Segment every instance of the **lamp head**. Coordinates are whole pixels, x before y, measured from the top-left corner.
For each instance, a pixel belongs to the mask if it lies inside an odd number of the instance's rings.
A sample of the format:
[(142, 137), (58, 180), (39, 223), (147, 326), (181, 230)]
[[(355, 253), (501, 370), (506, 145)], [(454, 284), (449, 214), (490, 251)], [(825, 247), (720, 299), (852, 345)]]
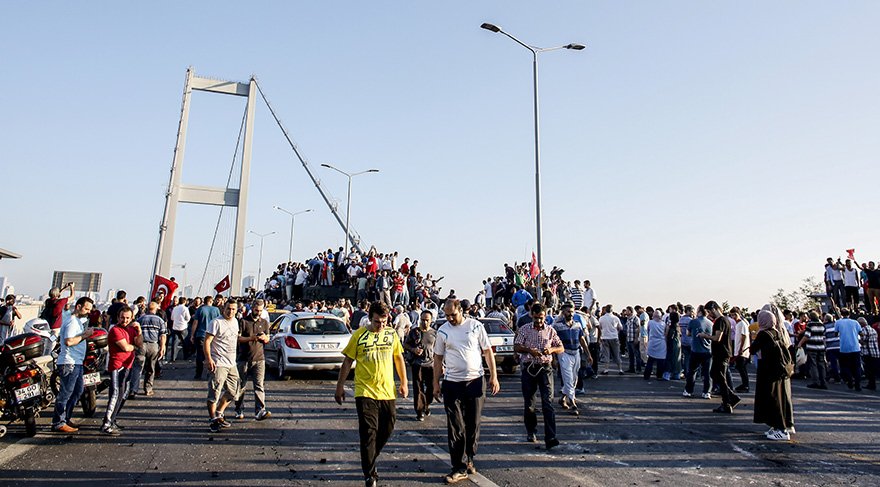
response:
[(489, 23), (482, 23), (481, 28), (497, 33), (501, 31), (501, 28), (493, 24)]
[(577, 50), (581, 50), (585, 49), (585, 46), (581, 44), (572, 43), (565, 46), (566, 49)]

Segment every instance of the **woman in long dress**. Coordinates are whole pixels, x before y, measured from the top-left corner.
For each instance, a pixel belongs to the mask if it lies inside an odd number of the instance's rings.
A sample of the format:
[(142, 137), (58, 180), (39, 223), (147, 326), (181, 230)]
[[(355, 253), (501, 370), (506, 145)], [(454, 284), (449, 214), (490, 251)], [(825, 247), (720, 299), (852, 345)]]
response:
[(680, 380), (682, 369), (681, 358), (681, 333), (679, 325), (680, 317), (679, 313), (672, 310), (669, 314), (669, 324), (666, 337), (667, 343), (666, 368), (667, 371), (663, 374), (664, 380)]
[(655, 310), (653, 317), (648, 323), (648, 342), (647, 349), (648, 359), (645, 368), (643, 378), (648, 381), (655, 363), (657, 366), (656, 378), (661, 379), (665, 370), (665, 366), (667, 350), (666, 343), (666, 326), (662, 319), (662, 314), (659, 310)]
[(784, 336), (780, 331), (775, 312), (763, 310), (758, 314), (759, 331), (750, 348), (752, 354), (760, 353), (756, 377), (754, 412), (754, 423), (765, 424), (771, 427), (765, 434), (770, 440), (790, 440), (790, 434), (794, 433), (793, 410), (790, 379), (784, 371), (780, 349), (786, 349)]

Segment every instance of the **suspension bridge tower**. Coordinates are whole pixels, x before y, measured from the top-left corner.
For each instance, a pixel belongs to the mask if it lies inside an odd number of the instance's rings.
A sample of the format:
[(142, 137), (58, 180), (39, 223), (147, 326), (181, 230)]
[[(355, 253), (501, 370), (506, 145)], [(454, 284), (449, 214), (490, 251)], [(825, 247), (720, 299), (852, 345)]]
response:
[[(207, 205), (236, 208), (233, 249), (231, 261), (230, 281), (232, 295), (240, 295), (241, 291), (244, 248), (252, 141), (257, 88), (256, 80), (253, 76), (247, 83), (217, 80), (196, 76), (191, 66), (187, 71), (177, 138), (174, 152), (162, 221), (159, 228), (159, 237), (155, 261), (151, 278), (151, 284), (157, 274), (166, 277), (170, 275), (172, 264), (172, 257), (177, 208), (180, 203)], [(242, 147), (240, 180), (237, 188), (224, 188), (182, 184), (181, 179), (185, 148), (191, 94), (193, 90), (236, 96), (247, 97)]]

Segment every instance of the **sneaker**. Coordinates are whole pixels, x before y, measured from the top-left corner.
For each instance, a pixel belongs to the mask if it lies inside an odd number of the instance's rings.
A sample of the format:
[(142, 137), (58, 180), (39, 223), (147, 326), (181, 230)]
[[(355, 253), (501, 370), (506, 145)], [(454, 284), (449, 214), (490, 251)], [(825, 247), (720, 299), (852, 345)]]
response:
[(733, 413), (733, 409), (728, 406), (722, 405), (717, 408), (713, 409), (714, 414), (715, 413), (726, 414), (731, 414)]
[(526, 441), (530, 443), (537, 443), (537, 436), (535, 433), (531, 433), (527, 435), (527, 437)]
[(120, 433), (117, 429), (110, 427), (103, 427), (99, 430), (102, 434), (112, 436), (116, 436), (120, 435)]
[(431, 411), (430, 407), (426, 406), (424, 413), (424, 414), (426, 417), (431, 415)]
[(423, 415), (421, 414), (417, 414), (416, 419), (419, 422), (423, 422), (425, 419)]
[(623, 375), (625, 375), (625, 372), (623, 370), (619, 370), (619, 373), (618, 374), (622, 376)]
[(136, 397), (136, 393), (132, 392), (130, 393), (129, 393), (126, 399), (129, 400), (134, 400)]
[(776, 431), (776, 429), (771, 427), (768, 431), (765, 432), (765, 436), (768, 436), (772, 434)]
[(154, 391), (150, 390), (145, 392), (145, 396), (150, 397), (154, 396)]
[(212, 420), (209, 427), (211, 432), (214, 433), (219, 433), (222, 429), (221, 423), (219, 418), (215, 418), (217, 419)]
[(365, 480), (365, 486), (368, 487), (375, 487), (378, 485), (377, 480), (376, 478), (372, 477), (367, 477)]
[(744, 385), (740, 385), (733, 390), (736, 392), (746, 393), (750, 392), (750, 388)]
[(474, 465), (473, 460), (469, 459), (466, 465), (466, 471), (468, 475), (473, 475), (477, 473), (477, 471)]
[(768, 434), (767, 437), (768, 439), (776, 441), (790, 441), (790, 435), (783, 431), (775, 430), (772, 434)]
[(234, 414), (234, 418), (238, 420), (242, 420), (245, 419), (245, 415), (243, 411), (236, 409)]
[(559, 440), (555, 438), (551, 438), (553, 439), (546, 440), (545, 444), (547, 450), (550, 450), (560, 444)]
[(608, 375), (610, 371), (608, 370), (603, 371), (601, 374), (604, 375)]
[(228, 428), (232, 426), (233, 425), (229, 422), (221, 415), (214, 419), (220, 426), (224, 428)]
[(80, 429), (72, 427), (67, 424), (61, 424), (61, 425), (53, 427), (52, 430), (53, 432), (66, 433), (73, 433), (78, 431)]
[(704, 399), (712, 399), (711, 393), (702, 393), (701, 397)]
[(693, 394), (686, 391), (683, 391), (682, 396), (688, 398), (689, 398), (693, 397)]
[(571, 408), (567, 396), (564, 395), (560, 398), (559, 403), (563, 409), (568, 410)]
[(114, 429), (123, 430), (125, 429), (125, 427), (117, 422), (114, 422), (112, 426)]
[(459, 482), (468, 478), (468, 475), (466, 471), (453, 471), (445, 476), (445, 481), (447, 484), (451, 484)]

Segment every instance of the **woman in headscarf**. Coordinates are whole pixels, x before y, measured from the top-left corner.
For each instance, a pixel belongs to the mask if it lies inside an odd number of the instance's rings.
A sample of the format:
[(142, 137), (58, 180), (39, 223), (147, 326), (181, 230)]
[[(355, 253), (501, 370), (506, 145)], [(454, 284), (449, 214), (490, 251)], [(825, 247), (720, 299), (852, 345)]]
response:
[(666, 356), (666, 371), (663, 375), (664, 380), (680, 380), (682, 371), (681, 354), (681, 333), (679, 325), (680, 317), (678, 311), (671, 311), (668, 316), (669, 324), (667, 329), (666, 340), (667, 353)]
[(660, 310), (655, 310), (652, 318), (648, 323), (648, 340), (647, 351), (648, 357), (643, 376), (644, 380), (649, 380), (654, 364), (658, 365), (657, 366), (656, 378), (661, 379), (665, 370), (666, 357), (667, 353), (666, 340), (666, 326), (662, 318), (662, 314)]
[(783, 365), (782, 353), (788, 352), (784, 340), (787, 334), (784, 330), (780, 331), (776, 313), (769, 310), (763, 310), (758, 314), (759, 331), (750, 348), (752, 354), (760, 354), (756, 378), (754, 410), (754, 422), (767, 424), (771, 427), (765, 434), (770, 440), (790, 440), (790, 434), (795, 432), (793, 420), (793, 406), (791, 396), (791, 381)]

